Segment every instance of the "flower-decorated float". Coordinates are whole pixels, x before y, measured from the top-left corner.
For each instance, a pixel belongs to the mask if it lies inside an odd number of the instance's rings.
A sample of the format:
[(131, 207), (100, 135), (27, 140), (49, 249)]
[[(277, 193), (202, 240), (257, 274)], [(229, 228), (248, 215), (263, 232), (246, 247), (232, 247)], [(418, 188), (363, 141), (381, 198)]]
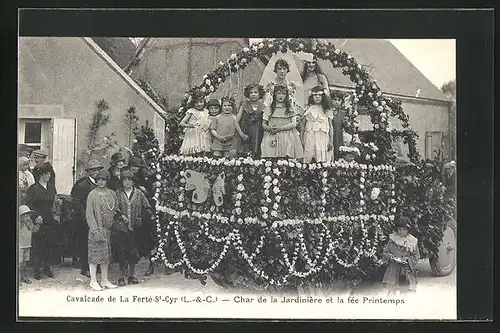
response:
[[(454, 193), (443, 186), (441, 176), (442, 167), (438, 162), (421, 160), (416, 148), (417, 134), (410, 128), (409, 117), (403, 112), (400, 102), (384, 96), (377, 84), (356, 60), (330, 43), (318, 42), (308, 39), (273, 39), (254, 44), (233, 55), (213, 71), (205, 75), (202, 82), (187, 93), (179, 111), (179, 119), (173, 118), (167, 125), (168, 140), (164, 152), (160, 152), (154, 139), (144, 147), (143, 156), (155, 173), (149, 178), (155, 188), (157, 245), (153, 258), (171, 269), (182, 270), (204, 282), (209, 274), (217, 284), (229, 287), (240, 286), (257, 289), (278, 290), (286, 286), (328, 287), (340, 281), (358, 282), (366, 278), (376, 277), (382, 264), (381, 257), (383, 247), (398, 215), (403, 214), (413, 221), (412, 234), (418, 237), (421, 255), (430, 259), (433, 272), (439, 276), (450, 274), (455, 266), (456, 225), (453, 217), (455, 208)], [(355, 149), (360, 158), (352, 162), (336, 161), (304, 164), (296, 161), (243, 158), (218, 158), (183, 156), (177, 155), (181, 140), (177, 123), (183, 116), (191, 94), (200, 90), (208, 98), (231, 74), (244, 69), (252, 59), (289, 51), (310, 53), (318, 58), (330, 61), (333, 66), (341, 69), (357, 86), (348, 96), (345, 131), (357, 138), (358, 115), (354, 104), (366, 106), (373, 126), (370, 141), (359, 142)], [(398, 163), (392, 141), (401, 136), (409, 148), (409, 163)], [(402, 130), (393, 130), (389, 121), (396, 117), (402, 125)]]

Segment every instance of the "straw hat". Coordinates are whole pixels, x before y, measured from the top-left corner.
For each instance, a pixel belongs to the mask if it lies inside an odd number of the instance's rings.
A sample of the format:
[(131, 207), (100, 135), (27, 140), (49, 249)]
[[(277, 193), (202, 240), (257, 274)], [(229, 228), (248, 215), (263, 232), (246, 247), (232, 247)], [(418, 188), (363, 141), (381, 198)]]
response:
[(21, 216), (28, 213), (33, 213), (34, 211), (30, 209), (27, 205), (21, 205), (19, 208), (19, 215)]

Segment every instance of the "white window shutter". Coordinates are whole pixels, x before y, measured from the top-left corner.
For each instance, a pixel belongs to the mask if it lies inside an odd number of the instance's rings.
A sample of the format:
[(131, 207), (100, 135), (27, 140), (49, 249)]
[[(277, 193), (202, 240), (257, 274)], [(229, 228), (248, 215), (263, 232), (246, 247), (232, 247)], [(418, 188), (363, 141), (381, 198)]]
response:
[(163, 151), (165, 142), (165, 121), (159, 114), (155, 112), (154, 115), (153, 127), (156, 139), (157, 137), (159, 144), (159, 146), (160, 150)]
[(76, 119), (66, 118), (53, 118), (52, 159), (51, 161), (56, 175), (56, 188), (58, 193), (69, 194), (73, 185), (74, 181), (75, 156), (76, 142)]

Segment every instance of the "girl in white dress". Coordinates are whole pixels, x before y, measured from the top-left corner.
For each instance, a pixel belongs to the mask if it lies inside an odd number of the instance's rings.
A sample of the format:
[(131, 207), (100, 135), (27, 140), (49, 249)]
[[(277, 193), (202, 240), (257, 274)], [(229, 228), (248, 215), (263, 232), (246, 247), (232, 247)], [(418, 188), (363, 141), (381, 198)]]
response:
[(304, 113), (305, 126), (303, 128), (302, 137), (304, 149), (304, 162), (309, 164), (314, 158), (315, 162), (331, 161), (333, 158), (333, 113), (329, 106), (327, 95), (323, 87), (316, 86), (312, 88), (307, 107)]
[(194, 93), (185, 116), (180, 123), (180, 126), (185, 127), (185, 134), (183, 142), (180, 149), (180, 154), (187, 155), (196, 155), (203, 154), (210, 151), (211, 145), (211, 141), (209, 112), (205, 107), (205, 99), (201, 93)]

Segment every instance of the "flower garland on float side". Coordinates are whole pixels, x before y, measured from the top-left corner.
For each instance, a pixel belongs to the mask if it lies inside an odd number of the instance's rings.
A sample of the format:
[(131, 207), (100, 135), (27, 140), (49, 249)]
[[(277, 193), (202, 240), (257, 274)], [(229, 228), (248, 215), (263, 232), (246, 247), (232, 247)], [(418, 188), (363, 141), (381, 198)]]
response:
[[(338, 238), (332, 239), (327, 227), (313, 235), (320, 241), (313, 245), (311, 252), (306, 249), (303, 224), (322, 227), (329, 224), (335, 224), (367, 218), (382, 221), (391, 221), (393, 217), (370, 215), (326, 215), (324, 209), (328, 202), (326, 193), (330, 192), (329, 181), (335, 170), (355, 171), (356, 177), (361, 177), (352, 185), (362, 189), (367, 178), (380, 178), (379, 182), (389, 179), (394, 170), (392, 166), (334, 162), (304, 164), (291, 161), (278, 161), (254, 160), (250, 158), (230, 159), (214, 159), (206, 157), (198, 157), (169, 155), (162, 157), (159, 162), (164, 175), (157, 177), (159, 181), (166, 178), (171, 182), (168, 188), (157, 188), (156, 201), (158, 238), (163, 238), (157, 251), (157, 259), (162, 259), (168, 267), (184, 266), (198, 274), (206, 274), (212, 272), (224, 260), (229, 260), (227, 256), (229, 248), (233, 248), (246, 261), (251, 272), (271, 284), (279, 286), (285, 284), (291, 276), (303, 278), (316, 274), (322, 270), (331, 258), (346, 268), (354, 266), (363, 257), (372, 257), (377, 261), (378, 236), (374, 233), (370, 238), (364, 225), (360, 225), (362, 238), (357, 246), (351, 242), (346, 249), (341, 245)], [(186, 209), (194, 206), (189, 201), (190, 196), (185, 187), (184, 175), (187, 169), (194, 170), (204, 169), (210, 182), (224, 169), (233, 191), (227, 204), (232, 207), (229, 216), (224, 216), (223, 212), (203, 212)], [(284, 218), (279, 220), (282, 195), (289, 196), (292, 191), (281, 188), (282, 174), (288, 174), (291, 169), (307, 171), (303, 178), (293, 180), (297, 182), (303, 182), (311, 189), (318, 185), (318, 190), (310, 192), (319, 194), (316, 218), (312, 219)], [(186, 225), (192, 225), (197, 234), (205, 236), (203, 247), (212, 248), (214, 244), (224, 245), (222, 249), (210, 250), (211, 264), (192, 263), (194, 258), (188, 255), (186, 242), (191, 242), (190, 238), (182, 235), (182, 228)], [(276, 243), (282, 254), (282, 258), (288, 270), (288, 274), (277, 276), (271, 275), (256, 265), (255, 259), (261, 260), (261, 251), (264, 244)], [(260, 225), (264, 230), (268, 224), (273, 231), (274, 237), (262, 235), (255, 241), (257, 245), (251, 252), (244, 251), (239, 225)], [(293, 252), (290, 258), (285, 250), (285, 244), (280, 230), (289, 227), (299, 228), (298, 242), (294, 242)], [(263, 180), (261, 185), (248, 190), (244, 183), (247, 174), (252, 174)], [(176, 243), (178, 257), (173, 260), (168, 260), (164, 248), (169, 245), (167, 239)], [(366, 195), (360, 190), (353, 193), (361, 206), (365, 206)], [(309, 184), (307, 174), (316, 172), (322, 180), (315, 184)], [(354, 259), (341, 258), (338, 253), (354, 251)], [(231, 232), (219, 232), (224, 225), (232, 226)], [(306, 270), (297, 266), (299, 257), (307, 266)], [(374, 197), (378, 200), (382, 190), (376, 189)], [(262, 206), (245, 204), (247, 202), (261, 202)], [(357, 209), (353, 214), (360, 214)], [(168, 237), (173, 234), (175, 238)], [(269, 207), (267, 211), (263, 207)]]
[[(337, 48), (330, 42), (319, 41), (315, 43), (312, 39), (292, 38), (280, 38), (276, 39), (266, 39), (259, 43), (254, 43), (249, 47), (243, 48), (240, 52), (232, 54), (225, 62), (221, 61), (216, 69), (204, 75), (201, 84), (190, 89), (185, 95), (178, 112), (178, 118), (182, 118), (187, 109), (188, 102), (195, 91), (199, 91), (207, 96), (217, 90), (218, 86), (229, 78), (231, 74), (244, 69), (254, 59), (266, 56), (270, 56), (279, 51), (285, 52), (289, 51), (310, 53), (318, 58), (330, 61), (334, 68), (341, 68), (344, 75), (348, 76), (356, 85), (353, 97), (353, 102), (368, 106), (368, 111), (373, 127), (376, 144), (380, 146), (388, 147), (392, 141), (391, 128), (388, 117), (398, 117), (404, 130), (403, 134), (409, 145), (414, 145), (410, 149), (409, 157), (413, 161), (417, 161), (419, 156), (415, 143), (418, 136), (414, 131), (409, 130), (409, 117), (403, 111), (401, 107), (401, 101), (384, 96), (376, 82), (371, 78), (369, 74), (352, 56)], [(386, 149), (378, 162), (383, 164), (393, 162), (395, 158), (393, 149)], [(180, 147), (172, 147), (174, 152)]]

